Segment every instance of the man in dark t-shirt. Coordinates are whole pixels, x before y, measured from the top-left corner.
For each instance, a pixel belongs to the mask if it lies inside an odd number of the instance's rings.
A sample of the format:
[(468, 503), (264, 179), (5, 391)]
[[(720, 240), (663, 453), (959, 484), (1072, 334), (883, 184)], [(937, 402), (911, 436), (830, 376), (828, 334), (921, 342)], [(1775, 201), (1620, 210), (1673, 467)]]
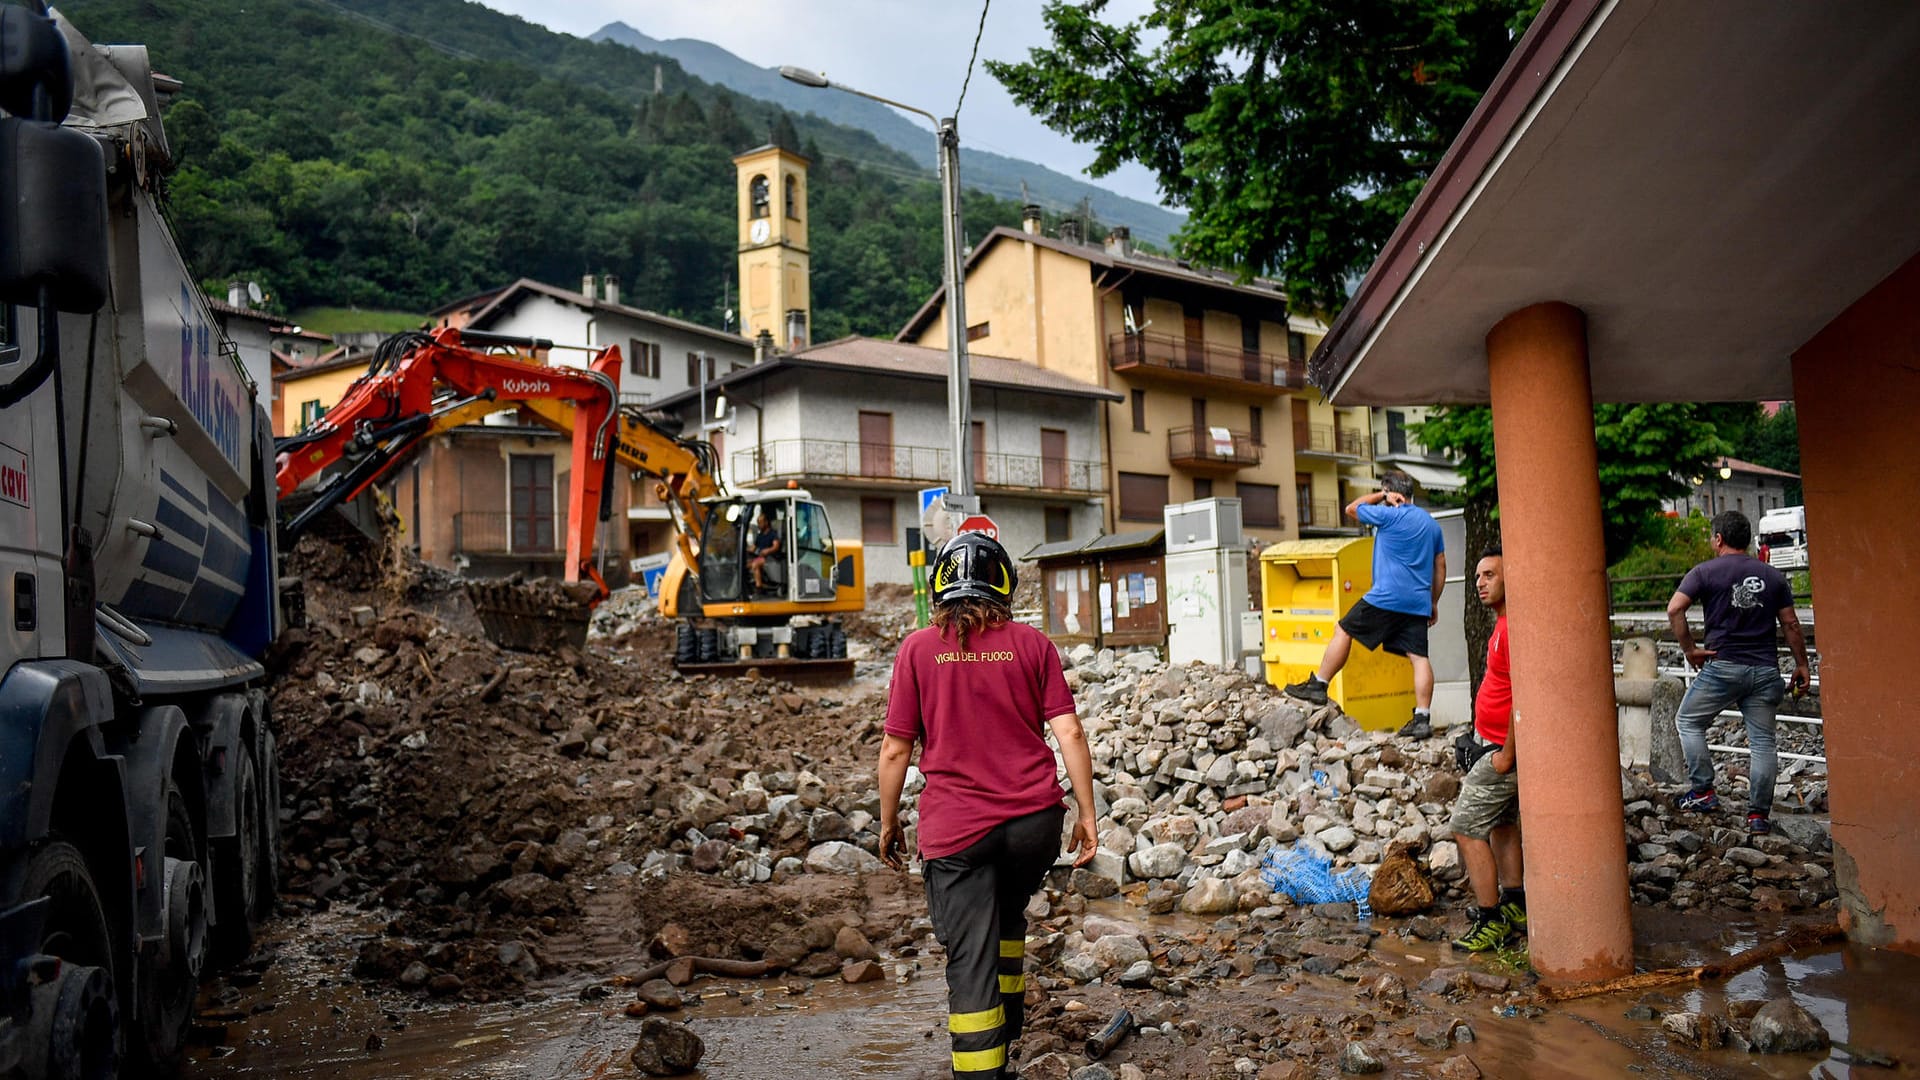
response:
[[(1803, 632), (1794, 609), (1790, 584), (1778, 570), (1746, 553), (1752, 538), (1751, 523), (1738, 511), (1725, 511), (1713, 518), (1711, 542), (1715, 557), (1692, 568), (1666, 607), (1674, 638), (1697, 671), (1675, 717), (1689, 771), (1690, 789), (1675, 800), (1680, 810), (1702, 812), (1718, 808), (1713, 765), (1707, 741), (1707, 728), (1724, 709), (1738, 708), (1744, 717), (1750, 750), (1748, 832), (1763, 834), (1771, 831), (1769, 816), (1776, 774), (1775, 717), (1785, 691), (1777, 660), (1775, 625), (1779, 626), (1794, 657), (1793, 687), (1803, 692), (1811, 682)], [(1705, 645), (1695, 645), (1685, 614), (1695, 601), (1703, 604)]]

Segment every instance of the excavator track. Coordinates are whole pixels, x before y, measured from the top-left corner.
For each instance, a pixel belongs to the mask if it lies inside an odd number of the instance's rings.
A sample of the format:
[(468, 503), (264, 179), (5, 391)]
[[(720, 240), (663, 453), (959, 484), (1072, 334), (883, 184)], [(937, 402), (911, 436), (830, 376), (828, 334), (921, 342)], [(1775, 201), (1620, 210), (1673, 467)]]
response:
[(756, 669), (762, 677), (800, 684), (818, 684), (841, 683), (851, 680), (854, 673), (854, 661), (850, 659), (757, 658), (724, 662), (675, 663), (675, 670), (684, 676), (704, 674), (725, 678), (741, 677)]

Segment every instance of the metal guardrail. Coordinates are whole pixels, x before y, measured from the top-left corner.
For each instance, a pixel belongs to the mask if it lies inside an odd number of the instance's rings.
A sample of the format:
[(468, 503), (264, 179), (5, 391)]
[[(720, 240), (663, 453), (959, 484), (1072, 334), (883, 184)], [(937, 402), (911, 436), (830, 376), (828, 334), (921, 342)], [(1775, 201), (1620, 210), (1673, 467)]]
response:
[[(951, 479), (951, 450), (936, 448), (837, 440), (795, 439), (773, 441), (732, 454), (732, 479), (742, 484), (812, 478), (878, 481), (943, 482)], [(1099, 462), (1032, 455), (985, 453), (975, 455), (975, 484), (981, 487), (1092, 494), (1106, 490), (1105, 471)]]
[(1301, 423), (1294, 423), (1295, 452), (1335, 455), (1364, 459), (1368, 456), (1368, 445), (1362, 431), (1340, 429), (1332, 425)]
[(1257, 466), (1261, 460), (1261, 446), (1248, 432), (1228, 430), (1226, 440), (1215, 439), (1212, 428), (1181, 427), (1168, 430), (1168, 458), (1175, 464), (1215, 465), (1236, 467)]
[[(1685, 572), (1658, 574), (1615, 577), (1609, 574), (1608, 584), (1609, 614), (1625, 611), (1664, 611), (1673, 591), (1685, 577)], [(1670, 586), (1665, 595), (1657, 599), (1622, 601), (1616, 599), (1619, 588), (1623, 586), (1650, 583), (1664, 583)], [(1812, 592), (1793, 594), (1792, 598), (1798, 606), (1812, 600)]]
[[(563, 508), (549, 519), (521, 519), (519, 536), (515, 537), (514, 516), (506, 511), (458, 511), (452, 517), (453, 534), (452, 551), (456, 553), (549, 555), (559, 551), (567, 533), (567, 515)], [(552, 535), (543, 535), (548, 531), (540, 528), (542, 524), (550, 525)]]
[(1295, 365), (1280, 356), (1209, 344), (1196, 339), (1149, 333), (1123, 333), (1109, 336), (1109, 366), (1116, 371), (1139, 366), (1267, 386), (1300, 389), (1306, 386), (1305, 362)]
[[(1674, 677), (1688, 685), (1697, 673), (1689, 667), (1660, 666), (1655, 670), (1660, 677)], [(1824, 718), (1785, 713), (1776, 713), (1775, 722), (1793, 723), (1824, 728)], [(1828, 759), (1823, 755), (1809, 755), (1776, 750), (1776, 757), (1789, 760), (1801, 760), (1825, 765)], [(1709, 751), (1732, 755), (1745, 756), (1751, 748), (1709, 743)], [(1737, 709), (1724, 709), (1716, 715), (1721, 718), (1743, 718), (1743, 714)], [(1819, 680), (1816, 675), (1810, 678), (1810, 689), (1818, 690)], [(1621, 675), (1620, 666), (1617, 662), (1614, 666), (1616, 676)], [(1810, 649), (1810, 660), (1814, 659)]]

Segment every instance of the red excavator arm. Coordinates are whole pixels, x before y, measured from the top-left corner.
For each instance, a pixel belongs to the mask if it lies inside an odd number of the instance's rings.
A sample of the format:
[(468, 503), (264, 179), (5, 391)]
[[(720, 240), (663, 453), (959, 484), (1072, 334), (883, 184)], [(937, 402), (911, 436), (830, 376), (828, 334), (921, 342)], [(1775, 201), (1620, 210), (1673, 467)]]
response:
[(535, 351), (552, 348), (551, 342), (443, 328), (430, 334), (408, 333), (384, 341), (368, 371), (313, 428), (277, 442), (277, 487), (282, 500), (328, 470), (312, 501), (283, 527), (289, 537), (297, 536), (320, 512), (354, 497), (389, 471), (419, 441), (439, 429), (436, 422), (457, 412), (467, 416), (477, 402), (548, 406), (528, 411), (544, 420), (556, 403), (569, 405), (572, 456), (565, 558), (566, 581), (579, 581), (583, 573), (598, 580), (590, 560), (596, 525), (606, 509), (615, 454), (621, 357), (617, 346), (598, 351), (587, 369), (541, 365), (513, 357), (487, 354), (468, 347), (505, 345)]

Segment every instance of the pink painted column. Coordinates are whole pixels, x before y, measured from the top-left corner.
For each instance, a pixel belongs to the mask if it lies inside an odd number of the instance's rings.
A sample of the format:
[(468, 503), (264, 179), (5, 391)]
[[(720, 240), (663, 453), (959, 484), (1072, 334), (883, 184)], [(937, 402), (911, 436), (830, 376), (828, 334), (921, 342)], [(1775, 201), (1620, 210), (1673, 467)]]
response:
[(1515, 725), (1532, 965), (1547, 982), (1568, 983), (1619, 976), (1633, 971), (1631, 930), (1601, 508), (1584, 314), (1567, 303), (1539, 303), (1505, 316), (1486, 337), (1498, 473), (1516, 715)]

